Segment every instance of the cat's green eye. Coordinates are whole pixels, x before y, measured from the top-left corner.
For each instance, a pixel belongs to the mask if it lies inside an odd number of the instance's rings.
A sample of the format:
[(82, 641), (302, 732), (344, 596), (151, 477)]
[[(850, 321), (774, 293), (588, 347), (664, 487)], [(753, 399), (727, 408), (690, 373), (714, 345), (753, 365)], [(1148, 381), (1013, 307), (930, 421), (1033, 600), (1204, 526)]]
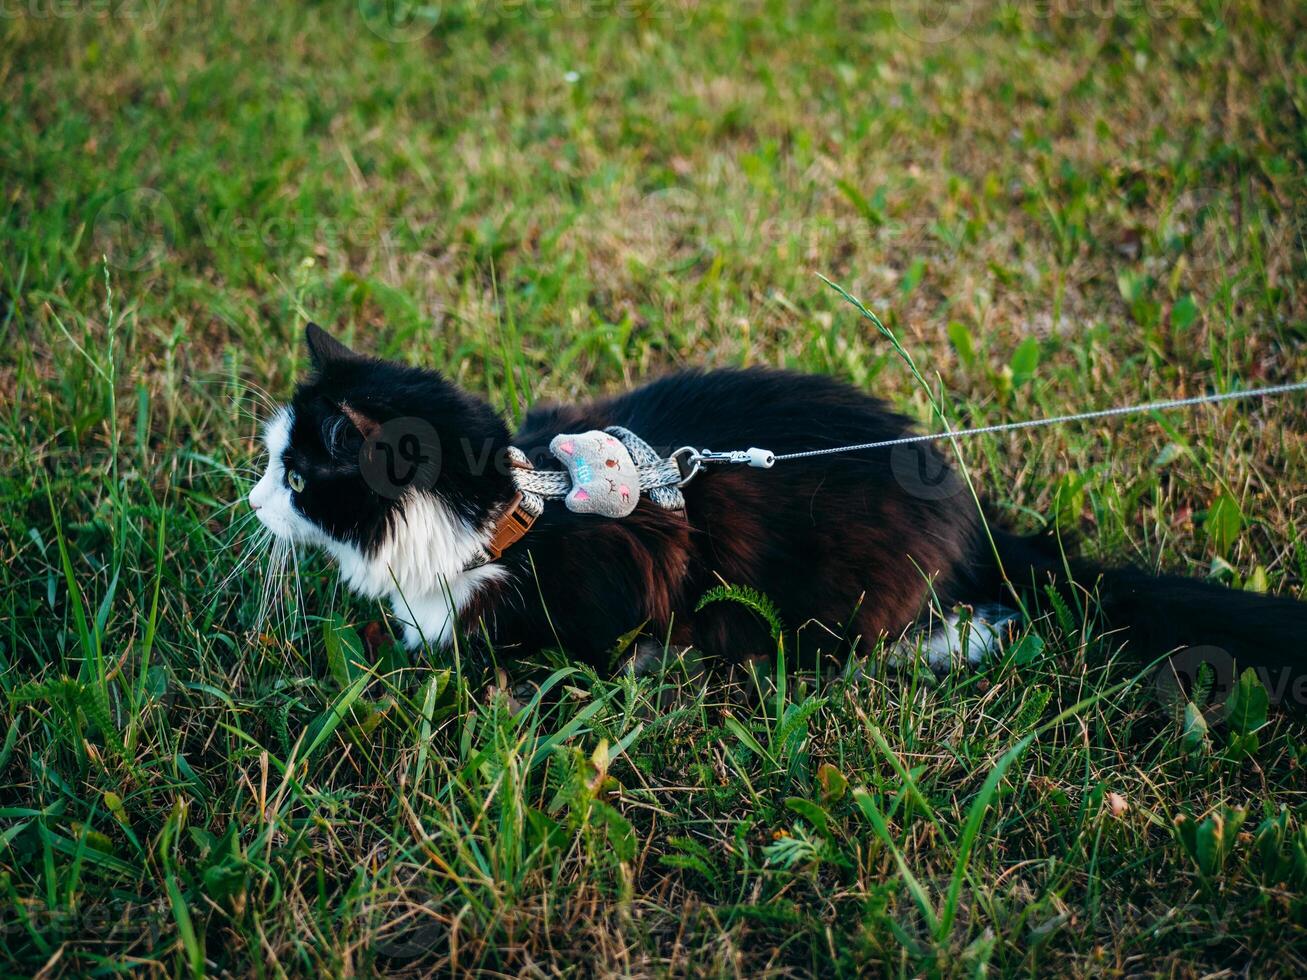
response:
[(303, 491), (305, 483), (303, 476), (297, 471), (291, 470), (287, 472), (286, 480), (288, 485), (293, 492), (298, 493)]

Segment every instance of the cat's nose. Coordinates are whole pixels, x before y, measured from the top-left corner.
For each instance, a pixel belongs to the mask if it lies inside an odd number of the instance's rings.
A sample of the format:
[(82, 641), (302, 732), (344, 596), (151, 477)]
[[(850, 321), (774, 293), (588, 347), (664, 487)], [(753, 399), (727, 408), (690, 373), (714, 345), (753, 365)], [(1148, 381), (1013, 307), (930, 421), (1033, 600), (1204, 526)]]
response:
[(252, 510), (257, 511), (260, 509), (260, 505), (250, 500), (249, 502)]

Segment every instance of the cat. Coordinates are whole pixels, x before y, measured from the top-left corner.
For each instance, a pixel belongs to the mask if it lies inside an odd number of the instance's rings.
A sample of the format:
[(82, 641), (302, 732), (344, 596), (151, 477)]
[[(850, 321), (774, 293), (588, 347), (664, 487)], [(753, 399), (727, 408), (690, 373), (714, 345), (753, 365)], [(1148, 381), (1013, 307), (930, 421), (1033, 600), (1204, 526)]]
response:
[(875, 398), (832, 378), (768, 369), (731, 369), (671, 374), (626, 393), (578, 404), (536, 406), (515, 434), (485, 401), (461, 390), (437, 372), (364, 356), (310, 323), (305, 334), (313, 370), (265, 428), (268, 468), (248, 497), (259, 518), (279, 538), (324, 549), (337, 563), (346, 586), (364, 597), (389, 601), (409, 646), (449, 646), (457, 637), (507, 658), (526, 658), (549, 646), (603, 670), (618, 640), (638, 630), (655, 643), (694, 648), (701, 655), (739, 661), (774, 649), (766, 623), (740, 604), (696, 605), (705, 592), (722, 583), (753, 588), (770, 599), (786, 625), (832, 653), (863, 653), (934, 623), (924, 646), (933, 667), (952, 662), (969, 633), (980, 656), (996, 650), (1005, 608), (1043, 599), (1051, 586), (1072, 603), (1092, 591), (1108, 628), (1120, 630), (1139, 658), (1197, 646), (1270, 670), (1303, 668), (1307, 603), (1228, 589), (1212, 583), (1068, 559), (1049, 537), (1022, 537), (983, 517), (969, 488), (931, 443), (785, 461), (765, 470), (741, 466), (709, 466), (682, 487), (684, 508), (659, 507), (642, 495), (630, 515), (617, 519), (573, 512), (555, 500), (532, 521), (520, 513), (514, 446), (537, 468), (563, 469), (548, 449), (554, 437), (622, 425), (664, 454), (680, 446), (732, 449), (761, 445), (778, 454), (895, 438), (912, 432), (912, 422)]

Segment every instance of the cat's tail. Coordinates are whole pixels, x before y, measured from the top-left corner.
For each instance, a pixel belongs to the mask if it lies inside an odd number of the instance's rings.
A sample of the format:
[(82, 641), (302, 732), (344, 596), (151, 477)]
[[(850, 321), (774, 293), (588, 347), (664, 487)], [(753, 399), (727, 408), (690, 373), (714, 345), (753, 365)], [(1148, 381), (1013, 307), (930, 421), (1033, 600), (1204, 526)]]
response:
[(1050, 589), (1074, 608), (1095, 610), (1101, 617), (1099, 631), (1108, 630), (1131, 658), (1144, 664), (1169, 654), (1168, 670), (1192, 677), (1202, 662), (1215, 669), (1219, 686), (1231, 683), (1244, 668), (1254, 667), (1274, 700), (1299, 710), (1307, 709), (1307, 604), (1290, 598), (1228, 588), (1218, 584), (1175, 575), (1156, 575), (1130, 566), (1110, 567), (1064, 556), (1054, 540), (1042, 537), (1023, 537), (995, 529), (994, 535), (1003, 574), (1025, 599), (1047, 608)]

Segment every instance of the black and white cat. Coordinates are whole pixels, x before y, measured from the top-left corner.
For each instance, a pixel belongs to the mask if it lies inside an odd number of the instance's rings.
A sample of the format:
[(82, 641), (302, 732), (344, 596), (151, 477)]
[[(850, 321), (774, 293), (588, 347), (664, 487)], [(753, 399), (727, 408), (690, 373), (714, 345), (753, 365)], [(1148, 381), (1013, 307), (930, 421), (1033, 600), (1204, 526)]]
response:
[[(618, 519), (576, 513), (550, 502), (534, 522), (522, 521), (509, 447), (518, 447), (535, 466), (563, 469), (547, 450), (554, 436), (622, 425), (662, 451), (685, 445), (726, 449), (762, 445), (778, 454), (892, 438), (909, 432), (912, 424), (879, 401), (833, 379), (772, 370), (729, 370), (675, 374), (624, 394), (583, 404), (536, 407), (514, 435), (491, 407), (434, 372), (358, 355), (310, 323), (306, 336), (314, 370), (267, 426), (268, 469), (248, 497), (259, 518), (277, 537), (327, 550), (352, 591), (389, 602), (411, 645), (447, 645), (457, 634), (512, 658), (554, 646), (602, 668), (618, 638), (641, 627), (654, 641), (694, 647), (704, 655), (740, 659), (770, 650), (766, 629), (749, 611), (728, 602), (695, 609), (703, 593), (720, 582), (751, 586), (772, 599), (789, 627), (809, 627), (804, 648), (867, 651), (883, 638), (899, 638), (940, 610), (1040, 597), (1050, 584), (1065, 594), (1092, 589), (1109, 627), (1122, 630), (1138, 656), (1153, 656), (1191, 645), (1220, 648), (1243, 664), (1300, 670), (1307, 660), (1307, 604), (1183, 578), (1067, 561), (1050, 542), (983, 527), (969, 491), (928, 444), (788, 461), (765, 471), (735, 465), (707, 468), (683, 488), (684, 509), (667, 510), (642, 497), (631, 515)], [(924, 646), (935, 667), (955, 658), (965, 638), (948, 616)], [(972, 659), (994, 647), (998, 630), (973, 625)]]

